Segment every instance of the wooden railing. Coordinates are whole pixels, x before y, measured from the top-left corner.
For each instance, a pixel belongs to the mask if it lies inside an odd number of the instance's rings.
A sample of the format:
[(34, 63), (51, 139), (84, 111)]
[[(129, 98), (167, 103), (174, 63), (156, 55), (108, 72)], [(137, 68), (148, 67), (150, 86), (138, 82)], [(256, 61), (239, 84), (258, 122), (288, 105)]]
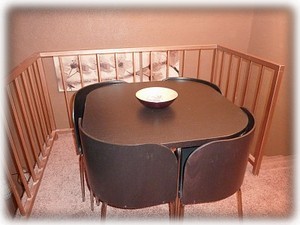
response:
[(36, 54), (26, 60), (15, 69), (8, 78), (6, 87), (7, 101), (7, 110), (4, 122), (7, 138), (6, 165), (6, 173), (10, 188), (21, 214), (28, 215), (32, 208), (41, 180), (56, 133), (56, 128), (52, 111), (51, 101), (48, 91), (43, 69), (42, 61), (39, 55)]
[[(217, 45), (203, 45), (199, 46), (180, 46), (90, 50), (63, 51), (38, 53), (27, 59), (11, 72), (8, 78), (6, 91), (7, 95), (6, 131), (7, 135), (7, 152), (6, 169), (9, 185), (21, 214), (28, 216), (31, 211), (52, 145), (55, 140), (58, 131), (72, 131), (72, 98), (77, 89), (94, 82), (101, 82), (107, 79), (123, 79), (130, 82), (138, 82), (153, 81), (171, 76), (182, 76), (193, 77), (210, 81), (218, 85), (221, 89), (223, 94), (231, 101), (237, 105), (246, 107), (255, 115), (257, 126), (249, 160), (253, 167), (253, 174), (258, 174), (273, 114), (284, 66), (280, 65), (243, 53)], [(87, 64), (87, 56), (90, 60)], [(72, 77), (72, 83), (68, 80)], [(71, 63), (66, 62), (71, 59)]]

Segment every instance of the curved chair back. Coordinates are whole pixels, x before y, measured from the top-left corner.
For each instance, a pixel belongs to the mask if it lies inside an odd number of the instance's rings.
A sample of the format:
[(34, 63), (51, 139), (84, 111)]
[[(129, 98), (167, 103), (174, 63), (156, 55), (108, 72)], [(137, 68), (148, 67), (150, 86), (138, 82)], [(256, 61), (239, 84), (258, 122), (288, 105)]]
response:
[(95, 196), (102, 202), (117, 208), (128, 208), (132, 209), (145, 207), (174, 202), (177, 195), (177, 160), (175, 154), (168, 148), (163, 146), (154, 144), (132, 145), (120, 145), (107, 143), (94, 139), (84, 132), (80, 124), (80, 132), (87, 175), (91, 189)]
[(181, 193), (181, 202), (186, 205), (191, 204), (210, 202), (221, 200), (226, 198), (237, 192), (241, 186), (243, 181), (249, 155), (249, 146), (255, 127), (255, 120), (251, 113), (247, 109), (242, 108), (244, 112), (248, 115), (249, 121), (244, 133), (241, 136), (230, 139), (214, 141), (197, 148), (189, 157), (186, 162), (184, 171), (183, 182)]
[(74, 127), (75, 138), (77, 146), (77, 154), (81, 154), (82, 153), (80, 140), (79, 133), (78, 119), (83, 117), (86, 99), (87, 95), (92, 91), (98, 88), (113, 84), (124, 83), (125, 83), (125, 81), (117, 80), (112, 80), (114, 81), (110, 81), (92, 84), (84, 87), (78, 90), (75, 95), (73, 105), (73, 111), (72, 116)]
[(188, 81), (198, 82), (209, 86), (211, 87), (221, 94), (222, 94), (222, 93), (219, 87), (216, 85), (208, 81), (200, 79), (187, 77), (168, 77), (170, 78), (166, 78), (165, 81), (177, 81), (181, 82)]

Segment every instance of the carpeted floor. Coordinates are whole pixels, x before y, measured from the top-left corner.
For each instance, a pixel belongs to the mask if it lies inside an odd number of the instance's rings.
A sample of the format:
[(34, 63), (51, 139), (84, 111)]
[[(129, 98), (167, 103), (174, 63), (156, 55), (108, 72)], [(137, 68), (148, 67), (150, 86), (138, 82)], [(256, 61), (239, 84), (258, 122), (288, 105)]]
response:
[[(86, 201), (82, 203), (78, 165), (78, 157), (75, 152), (74, 142), (72, 138), (72, 134), (60, 134), (58, 139), (54, 144), (34, 206), (29, 221), (75, 221), (79, 220), (100, 222), (100, 207), (96, 206), (94, 211), (90, 210), (89, 190), (86, 190)], [(274, 156), (272, 157), (264, 157), (259, 176), (252, 175), (251, 170), (251, 164), (248, 165), (242, 189), (243, 201), (244, 221), (269, 220), (283, 221), (293, 218), (294, 214), (293, 191), (293, 162), (292, 157)], [(184, 221), (217, 221), (221, 222), (226, 221), (237, 221), (237, 211), (236, 196), (234, 195), (219, 202), (186, 206)], [(108, 207), (107, 216), (106, 221), (159, 221), (168, 221), (168, 205), (161, 205), (156, 207), (134, 210), (124, 210)]]

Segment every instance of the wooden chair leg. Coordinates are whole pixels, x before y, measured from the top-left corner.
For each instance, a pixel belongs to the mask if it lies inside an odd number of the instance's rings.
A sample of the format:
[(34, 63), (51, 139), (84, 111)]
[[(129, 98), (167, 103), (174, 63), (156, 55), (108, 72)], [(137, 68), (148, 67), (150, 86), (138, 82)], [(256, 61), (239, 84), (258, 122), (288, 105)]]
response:
[(80, 154), (79, 158), (79, 162), (80, 178), (81, 185), (82, 197), (82, 201), (85, 202), (85, 191), (84, 176), (84, 168), (82, 156)]
[(96, 198), (96, 205), (99, 206), (100, 204), (100, 199), (98, 198)]
[(180, 194), (179, 186), (180, 181), (180, 177), (181, 163), (181, 148), (174, 148), (175, 152), (175, 155), (177, 155), (178, 164), (177, 167), (177, 196), (176, 196), (174, 208), (175, 208), (174, 216), (177, 220), (179, 218), (179, 214), (180, 196), (179, 198)]
[(176, 205), (175, 200), (174, 202), (170, 202), (169, 205), (169, 218), (171, 219), (175, 219), (176, 215)]
[(103, 202), (102, 201), (101, 212), (101, 218), (102, 220), (106, 219), (107, 208), (107, 204)]
[(180, 202), (179, 201), (178, 214), (179, 219), (183, 219), (184, 215), (184, 205)]
[(91, 210), (94, 211), (94, 195), (92, 191), (90, 189), (90, 198)]
[(168, 204), (169, 208), (169, 217), (171, 220), (173, 212), (172, 211), (172, 202), (171, 202)]
[(237, 191), (236, 195), (237, 193), (237, 199), (238, 211), (238, 215), (241, 220), (243, 217), (242, 201), (242, 195), (241, 188)]
[(178, 219), (182, 219), (184, 215), (184, 206), (181, 202), (180, 198), (178, 197), (177, 196), (175, 203), (175, 217)]
[(176, 198), (175, 203), (175, 217), (178, 218), (179, 218), (179, 213), (180, 209), (179, 211), (180, 200), (177, 196)]

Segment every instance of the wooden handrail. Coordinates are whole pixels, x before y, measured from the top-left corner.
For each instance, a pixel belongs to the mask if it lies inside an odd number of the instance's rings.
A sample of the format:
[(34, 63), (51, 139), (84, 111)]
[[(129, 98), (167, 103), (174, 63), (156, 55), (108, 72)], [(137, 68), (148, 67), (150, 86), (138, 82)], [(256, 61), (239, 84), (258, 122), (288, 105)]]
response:
[(174, 51), (193, 50), (202, 49), (211, 50), (217, 48), (217, 44), (212, 44), (208, 45), (195, 45), (179, 46), (175, 46), (153, 47), (147, 47), (131, 48), (109, 49), (97, 49), (75, 50), (59, 51), (41, 52), (39, 53), (40, 57), (44, 58), (45, 57), (66, 56), (81, 55), (85, 55), (106, 54), (122, 53), (141, 52), (155, 52), (170, 51)]

